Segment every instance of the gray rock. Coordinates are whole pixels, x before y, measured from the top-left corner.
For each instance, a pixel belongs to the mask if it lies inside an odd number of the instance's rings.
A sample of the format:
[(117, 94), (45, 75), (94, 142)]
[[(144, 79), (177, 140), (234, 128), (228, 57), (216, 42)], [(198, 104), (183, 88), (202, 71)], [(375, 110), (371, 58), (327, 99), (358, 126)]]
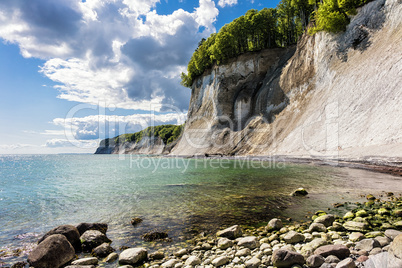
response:
[(192, 266), (200, 265), (201, 263), (200, 257), (199, 259), (197, 256), (191, 256), (185, 261), (185, 265)]
[(117, 267), (119, 268), (135, 268), (133, 266), (129, 265), (126, 265), (122, 266)]
[(217, 232), (216, 235), (218, 237), (225, 237), (231, 239), (235, 239), (241, 236), (242, 235), (242, 231), (240, 227), (237, 225), (235, 225), (228, 228)]
[(335, 268), (336, 264), (325, 263), (321, 265), (320, 268)]
[(325, 262), (325, 258), (320, 255), (311, 255), (306, 259), (306, 263), (308, 267), (314, 268), (318, 268), (319, 267)]
[(297, 189), (290, 195), (295, 196), (304, 196), (308, 195), (308, 192), (303, 188), (299, 188)]
[(179, 258), (180, 258), (188, 253), (188, 250), (186, 249), (182, 249), (174, 253), (175, 256)]
[(337, 256), (333, 255), (330, 255), (326, 257), (325, 260), (326, 263), (339, 263), (340, 261), (340, 260)]
[(165, 262), (161, 265), (161, 267), (166, 268), (170, 268), (175, 267), (176, 264), (180, 262), (176, 259), (172, 259), (170, 260), (169, 260)]
[(352, 258), (347, 258), (343, 260), (336, 265), (336, 268), (354, 268), (356, 267), (355, 263)]
[(315, 222), (311, 224), (308, 230), (310, 232), (326, 232), (327, 230), (326, 226), (324, 224), (320, 223), (315, 223)]
[(216, 258), (212, 261), (212, 264), (216, 267), (224, 265), (230, 262), (229, 258), (226, 256), (221, 256)]
[(383, 247), (384, 247), (390, 244), (391, 240), (387, 237), (383, 237), (379, 236), (380, 237), (376, 237), (375, 240), (377, 240), (382, 248)]
[(246, 261), (245, 263), (245, 267), (248, 268), (258, 268), (261, 263), (261, 260), (255, 257), (251, 258), (251, 259)]
[(364, 268), (377, 268), (381, 267), (392, 268), (398, 268), (402, 267), (402, 260), (397, 258), (391, 254), (387, 252), (383, 252), (378, 254), (370, 256), (368, 260), (364, 263)]
[(363, 239), (365, 239), (365, 237), (362, 233), (358, 232), (354, 232), (349, 235), (349, 240), (353, 242), (355, 242), (359, 241)]
[(212, 246), (208, 243), (203, 243), (201, 246), (201, 250), (208, 250), (212, 249)]
[(381, 246), (379, 242), (377, 240), (373, 239), (364, 239), (356, 243), (355, 248), (357, 250), (363, 250), (369, 252), (374, 248), (380, 247)]
[(402, 260), (402, 234), (399, 234), (399, 235), (395, 237), (392, 243), (390, 248), (389, 253)]
[(28, 257), (28, 261), (30, 265), (38, 268), (57, 268), (65, 264), (74, 258), (75, 254), (75, 251), (73, 247), (64, 235), (59, 234), (51, 235), (44, 240), (35, 248), (30, 252)]
[(119, 255), (116, 253), (110, 253), (105, 259), (104, 261), (108, 263), (114, 262), (114, 261), (118, 259)]
[(95, 257), (89, 257), (87, 258), (79, 259), (72, 262), (71, 264), (74, 265), (94, 265), (98, 264), (98, 259)]
[(148, 258), (152, 260), (160, 260), (164, 258), (165, 256), (165, 254), (164, 253), (160, 251), (155, 251), (157, 252), (154, 252), (150, 254), (149, 254)]
[(96, 230), (101, 232), (104, 234), (106, 234), (108, 227), (109, 226), (105, 223), (81, 223), (76, 226), (76, 227), (79, 232), (80, 236), (81, 235), (87, 231), (90, 230)]
[(394, 240), (394, 238), (400, 234), (402, 234), (402, 232), (392, 229), (387, 229), (384, 234), (386, 234), (384, 235), (392, 240)]
[(322, 246), (316, 249), (314, 252), (315, 255), (320, 255), (324, 257), (326, 257), (330, 255), (334, 255), (338, 257), (340, 259), (344, 259), (350, 256), (350, 250), (346, 246), (338, 244), (335, 245), (330, 245)]
[(121, 253), (119, 257), (119, 264), (123, 264), (134, 265), (138, 264), (146, 260), (148, 254), (146, 249), (142, 248), (130, 248), (128, 249), (127, 249), (122, 252)]
[(81, 252), (81, 246), (80, 235), (78, 230), (75, 226), (69, 225), (62, 225), (53, 229), (45, 234), (38, 242), (38, 244), (51, 235), (55, 234), (59, 234), (64, 235), (77, 252)]
[(82, 245), (82, 249), (87, 252), (88, 252), (104, 243), (109, 243), (112, 241), (106, 237), (106, 235), (101, 232), (97, 230), (88, 230), (82, 234), (80, 238)]
[(379, 247), (377, 248), (373, 248), (370, 252), (369, 254), (371, 255), (375, 255), (381, 253), (382, 251), (383, 250)]
[(324, 225), (326, 226), (324, 227), (328, 227), (332, 225), (335, 220), (335, 216), (331, 214), (327, 214), (322, 216), (317, 217), (314, 221), (314, 223), (320, 223)]
[(227, 249), (228, 248), (233, 246), (233, 241), (227, 238), (223, 237), (218, 240), (217, 247), (223, 250)]
[(283, 224), (281, 220), (276, 218), (272, 219), (268, 222), (268, 223), (266, 227), (266, 230), (271, 231), (276, 230), (280, 230), (283, 226)]
[(259, 247), (259, 242), (257, 237), (253, 236), (247, 236), (249, 237), (240, 238), (238, 242), (238, 246), (241, 247), (245, 247), (250, 249), (254, 249), (258, 247)]
[(95, 268), (95, 265), (68, 265), (70, 266), (66, 266), (63, 268)]
[(272, 261), (273, 265), (279, 268), (286, 268), (291, 266), (295, 264), (303, 265), (305, 262), (304, 258), (301, 254), (283, 249), (280, 249), (273, 252)]
[(295, 231), (289, 231), (288, 233), (283, 236), (283, 240), (287, 243), (289, 244), (293, 244), (301, 242), (303, 242), (305, 238), (304, 235)]
[(109, 243), (104, 243), (99, 246), (93, 249), (91, 254), (94, 256), (99, 257), (105, 257), (109, 255), (111, 253), (115, 251), (115, 249), (111, 247)]
[(351, 221), (347, 221), (347, 222), (343, 224), (343, 226), (345, 229), (349, 231), (364, 232), (368, 229), (368, 224), (364, 222)]
[(236, 252), (235, 256), (240, 257), (251, 255), (251, 250), (248, 248), (243, 248), (245, 249), (241, 249)]

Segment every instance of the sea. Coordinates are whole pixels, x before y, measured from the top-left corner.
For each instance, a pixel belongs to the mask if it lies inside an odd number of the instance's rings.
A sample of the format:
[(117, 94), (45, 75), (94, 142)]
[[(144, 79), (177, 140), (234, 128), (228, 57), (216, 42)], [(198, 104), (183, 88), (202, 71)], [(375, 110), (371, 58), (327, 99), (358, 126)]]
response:
[[(401, 177), (364, 170), (312, 163), (303, 164), (269, 161), (262, 161), (258, 158), (238, 159), (212, 158), (176, 158), (130, 155), (78, 155), (0, 155), (0, 267), (24, 260), (39, 238), (54, 227), (65, 224), (75, 225), (82, 222), (101, 222), (109, 224), (107, 236), (113, 241), (112, 246), (117, 250), (127, 247), (144, 246), (151, 251), (162, 247), (168, 251), (187, 246), (193, 236), (205, 233), (213, 233), (220, 229), (236, 224), (247, 226), (262, 226), (275, 217), (294, 222), (307, 220), (316, 210), (323, 209), (339, 215), (352, 208), (355, 202), (363, 202), (366, 193), (381, 197), (392, 191), (396, 196), (402, 193)], [(169, 242), (144, 242), (140, 236), (149, 231), (163, 231), (169, 234)], [(302, 186), (310, 193), (305, 197), (291, 196), (292, 191)], [(134, 227), (131, 223), (131, 218), (140, 217), (144, 221)], [(345, 204), (335, 209), (335, 203)]]

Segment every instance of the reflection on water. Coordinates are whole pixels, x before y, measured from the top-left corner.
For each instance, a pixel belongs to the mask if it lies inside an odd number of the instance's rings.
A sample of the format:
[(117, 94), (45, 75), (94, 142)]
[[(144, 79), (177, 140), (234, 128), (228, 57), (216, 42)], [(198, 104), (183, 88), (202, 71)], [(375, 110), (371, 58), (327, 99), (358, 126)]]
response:
[[(150, 248), (153, 244), (142, 242), (140, 236), (146, 232), (154, 230), (167, 230), (174, 243), (184, 241), (191, 235), (201, 232), (213, 232), (223, 226), (235, 224), (254, 225), (267, 221), (273, 217), (290, 218), (301, 221), (308, 212), (332, 206), (333, 203), (345, 201), (359, 201), (359, 194), (371, 193), (378, 194), (384, 191), (402, 192), (402, 184), (399, 177), (359, 170), (323, 166), (276, 163), (254, 161), (216, 160), (148, 157), (105, 155), (46, 155), (44, 156), (0, 156), (0, 236), (2, 249), (8, 248), (15, 249), (25, 244), (28, 249), (31, 242), (36, 242), (37, 237), (28, 233), (41, 234), (61, 224), (77, 224), (81, 222), (105, 222), (109, 224), (108, 236), (114, 241), (112, 245), (116, 248), (143, 244)], [(288, 195), (298, 187), (304, 187), (310, 192), (306, 198), (292, 197)], [(134, 216), (144, 219), (142, 223), (134, 227), (129, 223)], [(336, 212), (342, 213), (341, 207)]]

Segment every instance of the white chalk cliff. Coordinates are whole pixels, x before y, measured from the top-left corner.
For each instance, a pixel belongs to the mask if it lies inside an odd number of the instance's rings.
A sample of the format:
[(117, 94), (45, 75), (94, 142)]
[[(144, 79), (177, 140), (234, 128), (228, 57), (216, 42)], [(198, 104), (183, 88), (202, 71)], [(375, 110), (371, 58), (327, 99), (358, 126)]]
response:
[(215, 66), (194, 81), (188, 116), (183, 136), (170, 153), (176, 155), (219, 154), (234, 155), (284, 155), (292, 157), (311, 157), (357, 159), (372, 159), (377, 158), (402, 159), (402, 2), (398, 0), (378, 0), (368, 4), (361, 8), (344, 33), (337, 34), (319, 33), (313, 36), (304, 35), (296, 48), (274, 49), (242, 55), (224, 65)]

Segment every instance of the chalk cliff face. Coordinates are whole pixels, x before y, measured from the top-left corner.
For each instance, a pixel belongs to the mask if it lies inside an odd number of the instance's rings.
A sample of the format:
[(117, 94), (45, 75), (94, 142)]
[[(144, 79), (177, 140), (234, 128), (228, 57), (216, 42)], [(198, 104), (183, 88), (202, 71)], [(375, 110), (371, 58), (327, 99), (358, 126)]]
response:
[(365, 5), (352, 20), (346, 32), (337, 35), (322, 33), (312, 36), (304, 35), (296, 48), (276, 49), (242, 55), (222, 66), (217, 66), (194, 81), (188, 117), (182, 138), (171, 153), (178, 155), (217, 154), (240, 155), (278, 155), (332, 158), (365, 159), (376, 157), (402, 157), (402, 3), (398, 0), (378, 0)]
[(133, 142), (124, 142), (120, 144), (115, 144), (114, 138), (102, 140), (100, 144), (95, 153), (96, 154), (144, 154), (148, 155), (161, 154), (165, 154), (170, 152), (171, 148), (175, 143), (170, 144), (166, 146), (160, 137), (144, 137), (139, 143)]

